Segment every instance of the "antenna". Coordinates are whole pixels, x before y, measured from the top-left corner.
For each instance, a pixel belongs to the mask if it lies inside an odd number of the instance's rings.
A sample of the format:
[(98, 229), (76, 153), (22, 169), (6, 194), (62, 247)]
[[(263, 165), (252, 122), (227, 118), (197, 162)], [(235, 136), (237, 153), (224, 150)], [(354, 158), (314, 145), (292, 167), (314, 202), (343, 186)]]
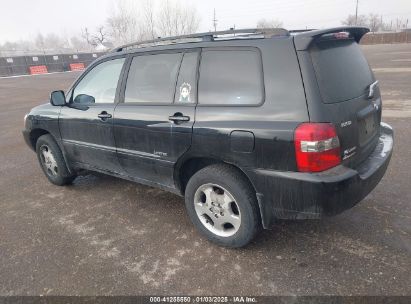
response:
[(356, 4), (355, 19), (355, 25), (357, 25), (358, 17), (358, 1), (360, 0), (356, 0)]

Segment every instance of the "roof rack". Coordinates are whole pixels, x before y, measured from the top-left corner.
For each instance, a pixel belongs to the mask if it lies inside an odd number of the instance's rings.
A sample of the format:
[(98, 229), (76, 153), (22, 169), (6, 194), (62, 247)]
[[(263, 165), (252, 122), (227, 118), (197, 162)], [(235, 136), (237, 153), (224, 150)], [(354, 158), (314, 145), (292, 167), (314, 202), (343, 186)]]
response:
[(192, 34), (160, 38), (131, 43), (113, 49), (112, 52), (119, 52), (130, 49), (137, 48), (141, 48), (153, 46), (175, 44), (182, 43), (199, 42), (221, 40), (235, 39), (258, 38), (270, 38), (276, 36), (289, 36), (290, 32), (282, 28), (251, 28), (249, 29), (240, 29), (236, 30), (232, 29), (224, 31), (209, 32)]

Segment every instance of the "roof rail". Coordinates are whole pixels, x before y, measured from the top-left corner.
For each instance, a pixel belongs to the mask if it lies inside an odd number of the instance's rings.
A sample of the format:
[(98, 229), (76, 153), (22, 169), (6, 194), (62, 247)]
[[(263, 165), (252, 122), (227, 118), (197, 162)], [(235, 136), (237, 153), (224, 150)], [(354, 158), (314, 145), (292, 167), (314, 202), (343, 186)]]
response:
[(296, 34), (315, 30), (317, 29), (298, 29), (296, 30), (289, 30), (290, 34)]
[(236, 30), (232, 29), (224, 31), (208, 32), (184, 35), (161, 38), (160, 37), (156, 39), (141, 41), (123, 45), (119, 47), (113, 49), (112, 52), (120, 52), (128, 49), (150, 47), (148, 46), (164, 45), (182, 43), (196, 42), (211, 41), (228, 39), (249, 38), (270, 38), (276, 36), (289, 36), (290, 34), (287, 30), (280, 28), (251, 28), (249, 29), (240, 29)]

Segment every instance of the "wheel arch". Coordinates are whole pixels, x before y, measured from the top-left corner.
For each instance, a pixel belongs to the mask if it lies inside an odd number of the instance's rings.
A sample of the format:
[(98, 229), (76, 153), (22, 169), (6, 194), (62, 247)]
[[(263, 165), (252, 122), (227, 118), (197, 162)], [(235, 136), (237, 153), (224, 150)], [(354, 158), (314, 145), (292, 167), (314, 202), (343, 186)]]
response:
[(196, 156), (191, 156), (181, 161), (176, 165), (174, 173), (174, 178), (176, 186), (180, 194), (184, 195), (186, 186), (189, 180), (195, 173), (204, 168), (211, 165), (218, 164), (224, 164), (232, 168), (244, 177), (254, 191), (256, 198), (258, 202), (258, 210), (260, 218), (263, 223), (264, 228), (266, 228), (264, 224), (264, 216), (262, 213), (262, 208), (259, 196), (257, 194), (256, 188), (252, 182), (250, 178), (246, 173), (240, 166), (224, 161), (214, 158), (210, 157)]
[(29, 134), (29, 140), (32, 148), (36, 153), (36, 145), (39, 138), (44, 135), (50, 135), (54, 140), (59, 148), (61, 149), (64, 161), (68, 170), (70, 173), (74, 173), (75, 171), (70, 165), (68, 161), (67, 160), (67, 156), (60, 140), (53, 135), (53, 133), (45, 129), (41, 128), (37, 128), (32, 130), (31, 130)]
[(205, 167), (214, 164), (225, 163), (221, 161), (214, 158), (209, 157), (197, 156), (190, 156), (192, 157), (187, 157), (179, 161), (176, 165), (174, 171), (174, 179), (176, 187), (181, 194), (184, 195), (186, 186), (190, 178), (197, 172)]
[(34, 151), (36, 151), (36, 145), (39, 138), (44, 135), (49, 134), (52, 136), (50, 132), (44, 129), (38, 128), (30, 131), (29, 138), (31, 146)]
[(174, 177), (176, 186), (181, 193), (184, 194), (185, 188), (189, 179), (197, 172), (202, 169), (210, 165), (217, 164), (224, 164), (231, 167), (235, 170), (239, 172), (249, 183), (256, 192), (256, 189), (253, 184), (249, 177), (241, 167), (235, 164), (225, 161), (210, 157), (204, 156), (192, 156), (188, 157), (176, 164), (174, 171)]

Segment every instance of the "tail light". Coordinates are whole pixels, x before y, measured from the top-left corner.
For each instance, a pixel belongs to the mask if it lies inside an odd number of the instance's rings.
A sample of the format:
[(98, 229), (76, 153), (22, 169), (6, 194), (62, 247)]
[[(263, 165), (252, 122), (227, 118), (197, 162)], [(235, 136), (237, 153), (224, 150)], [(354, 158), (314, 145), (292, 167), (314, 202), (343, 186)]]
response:
[(339, 39), (348, 39), (350, 36), (348, 32), (337, 32), (339, 33), (334, 33), (334, 38)]
[(320, 172), (336, 166), (341, 163), (340, 150), (340, 143), (334, 125), (330, 123), (304, 123), (299, 125), (295, 131), (294, 137), (297, 167), (300, 172)]
[(322, 35), (319, 39), (319, 41), (323, 41), (338, 40), (344, 40), (352, 38), (349, 32), (337, 32), (335, 33), (329, 33)]

